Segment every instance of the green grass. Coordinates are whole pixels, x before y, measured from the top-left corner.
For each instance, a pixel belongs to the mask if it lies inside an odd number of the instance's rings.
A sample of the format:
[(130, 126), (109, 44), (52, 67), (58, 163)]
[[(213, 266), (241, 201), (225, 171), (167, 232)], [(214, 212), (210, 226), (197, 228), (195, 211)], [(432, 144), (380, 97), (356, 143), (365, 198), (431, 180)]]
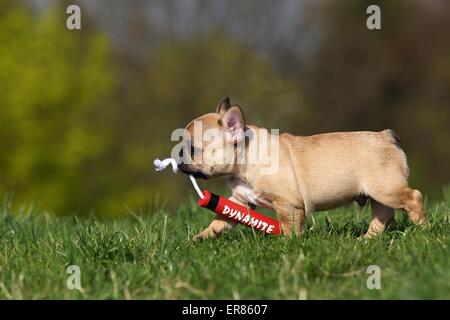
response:
[[(209, 223), (213, 214), (189, 202), (183, 207), (173, 211), (160, 209), (145, 215), (129, 214), (127, 218), (101, 221), (94, 218), (56, 217), (33, 209), (11, 212), (8, 202), (4, 203), (0, 213), (0, 298), (7, 299), (117, 299), (211, 299), (299, 299), (387, 299), (450, 298), (450, 223), (449, 219), (450, 197), (446, 202), (427, 205), (429, 225), (422, 228), (414, 227), (400, 211), (395, 222), (384, 235), (369, 241), (356, 239), (366, 231), (369, 220), (369, 211), (367, 207), (362, 210), (352, 206), (318, 214), (308, 219), (307, 232), (299, 238), (268, 237), (257, 234), (241, 226), (217, 240), (209, 240), (198, 243), (191, 242), (192, 236)], [(73, 264), (80, 266), (82, 290), (68, 290), (66, 267)], [(381, 269), (381, 290), (369, 290), (366, 285), (368, 275), (365, 268), (370, 265), (378, 265)]]

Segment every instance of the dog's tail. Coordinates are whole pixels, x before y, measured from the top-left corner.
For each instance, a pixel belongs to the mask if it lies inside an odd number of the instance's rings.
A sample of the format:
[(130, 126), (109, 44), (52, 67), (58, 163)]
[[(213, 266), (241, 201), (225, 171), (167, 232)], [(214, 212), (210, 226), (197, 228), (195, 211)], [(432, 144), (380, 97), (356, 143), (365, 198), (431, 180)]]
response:
[(393, 143), (397, 148), (400, 154), (400, 156), (402, 160), (402, 165), (404, 174), (407, 178), (409, 175), (409, 167), (408, 167), (406, 155), (403, 149), (401, 141), (398, 135), (394, 130), (390, 129), (387, 129), (383, 131), (387, 136), (391, 143)]
[(403, 151), (402, 144), (398, 134), (393, 130), (391, 129), (387, 129), (383, 131), (392, 139), (392, 143), (398, 148)]

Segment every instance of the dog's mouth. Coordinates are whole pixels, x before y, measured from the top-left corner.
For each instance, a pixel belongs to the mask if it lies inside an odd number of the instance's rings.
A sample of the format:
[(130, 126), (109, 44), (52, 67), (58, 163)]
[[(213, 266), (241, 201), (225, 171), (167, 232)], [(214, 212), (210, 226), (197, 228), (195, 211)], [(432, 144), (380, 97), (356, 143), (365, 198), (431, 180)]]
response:
[(208, 178), (206, 175), (199, 171), (193, 171), (189, 169), (187, 165), (183, 164), (180, 164), (179, 167), (180, 171), (181, 171), (186, 174), (191, 175), (195, 178), (198, 179), (202, 179), (207, 180)]
[(190, 173), (195, 177), (193, 178), (197, 178), (206, 180), (209, 178), (206, 175), (201, 172), (192, 172), (194, 173)]

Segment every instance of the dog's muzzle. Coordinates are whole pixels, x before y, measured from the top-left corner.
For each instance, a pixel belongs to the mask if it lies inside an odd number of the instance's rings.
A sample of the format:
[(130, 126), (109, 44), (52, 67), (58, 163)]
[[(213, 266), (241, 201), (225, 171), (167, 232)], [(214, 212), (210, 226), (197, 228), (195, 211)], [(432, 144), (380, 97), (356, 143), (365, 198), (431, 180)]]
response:
[(208, 179), (208, 177), (206, 175), (201, 172), (197, 171), (193, 171), (189, 169), (188, 165), (184, 163), (180, 163), (178, 166), (179, 170), (186, 174), (191, 175), (195, 178), (202, 179)]

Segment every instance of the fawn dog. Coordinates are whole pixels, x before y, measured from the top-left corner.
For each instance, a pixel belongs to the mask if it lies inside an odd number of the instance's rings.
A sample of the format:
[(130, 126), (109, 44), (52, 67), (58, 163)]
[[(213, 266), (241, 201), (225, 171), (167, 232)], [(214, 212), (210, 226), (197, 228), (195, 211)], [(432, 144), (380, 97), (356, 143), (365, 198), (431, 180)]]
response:
[[(315, 211), (327, 210), (355, 201), (363, 205), (369, 198), (372, 210), (372, 219), (365, 237), (369, 238), (383, 231), (394, 217), (394, 209), (404, 209), (414, 224), (421, 224), (425, 222), (422, 195), (419, 191), (409, 187), (407, 180), (409, 173), (406, 157), (396, 134), (390, 129), (377, 132), (364, 131), (358, 132), (341, 132), (320, 134), (309, 136), (297, 136), (286, 133), (277, 135), (278, 143), (277, 149), (261, 141), (260, 136), (269, 130), (246, 124), (242, 110), (239, 106), (230, 104), (229, 97), (220, 100), (215, 112), (206, 114), (190, 122), (185, 128), (186, 136), (182, 141), (180, 171), (205, 179), (227, 176), (231, 178), (232, 201), (254, 208), (260, 206), (275, 210), (278, 214), (283, 234), (300, 234), (303, 230), (306, 215)], [(215, 237), (232, 228), (235, 224), (217, 215), (210, 225), (193, 239), (200, 239)], [(256, 161), (250, 161), (250, 150), (262, 151), (272, 151), (271, 161), (278, 161), (277, 171), (264, 174), (264, 166)], [(200, 135), (209, 130), (214, 130), (215, 139), (206, 139)], [(195, 125), (202, 127), (202, 133), (195, 132)]]

